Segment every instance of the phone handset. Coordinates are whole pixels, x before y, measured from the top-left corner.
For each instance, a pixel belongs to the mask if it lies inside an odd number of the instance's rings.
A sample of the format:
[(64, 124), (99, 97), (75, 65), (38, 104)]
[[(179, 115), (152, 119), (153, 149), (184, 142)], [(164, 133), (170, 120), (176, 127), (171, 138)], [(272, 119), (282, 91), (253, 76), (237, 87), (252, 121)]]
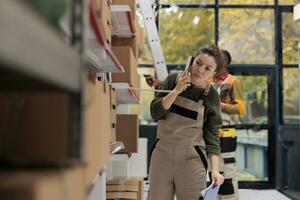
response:
[(186, 75), (190, 74), (191, 70), (191, 67), (193, 63), (194, 59), (194, 57), (193, 56), (189, 56), (186, 62), (186, 66), (185, 67), (184, 73), (186, 73)]

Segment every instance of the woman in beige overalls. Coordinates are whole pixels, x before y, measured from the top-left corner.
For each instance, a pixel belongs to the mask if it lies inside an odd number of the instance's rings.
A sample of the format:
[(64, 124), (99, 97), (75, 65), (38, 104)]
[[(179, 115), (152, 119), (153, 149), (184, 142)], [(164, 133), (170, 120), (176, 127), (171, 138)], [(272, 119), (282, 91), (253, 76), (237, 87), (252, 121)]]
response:
[(158, 93), (155, 98), (151, 103), (151, 114), (154, 120), (158, 120), (157, 140), (151, 156), (149, 178), (150, 182), (149, 195), (149, 200), (173, 200), (175, 193), (178, 200), (197, 200), (202, 199), (201, 191), (206, 188), (207, 166), (207, 154), (212, 164), (212, 178), (216, 185), (221, 185), (225, 179), (219, 172), (218, 157), (220, 153), (220, 144), (218, 131), (222, 124), (220, 113), (220, 102), (218, 92), (207, 82), (211, 77), (220, 71), (221, 67), (221, 52), (217, 46), (211, 45), (199, 49), (195, 54), (191, 65), (188, 71), (180, 74), (170, 74), (161, 85), (160, 89), (171, 90), (168, 94), (162, 93)]

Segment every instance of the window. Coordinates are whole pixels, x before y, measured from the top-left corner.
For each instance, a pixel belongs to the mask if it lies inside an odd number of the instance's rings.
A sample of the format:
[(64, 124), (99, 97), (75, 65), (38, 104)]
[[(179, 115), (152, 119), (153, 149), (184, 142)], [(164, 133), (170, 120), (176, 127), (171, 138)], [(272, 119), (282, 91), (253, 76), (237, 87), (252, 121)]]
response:
[(242, 92), (244, 97), (246, 112), (244, 116), (236, 116), (235, 120), (237, 124), (246, 125), (251, 125), (251, 127), (245, 128), (237, 128), (237, 144), (236, 159), (238, 170), (238, 177), (239, 181), (268, 181), (268, 162), (264, 162), (268, 159), (268, 134), (269, 132), (265, 125), (268, 125), (268, 77), (260, 75), (247, 75), (238, 77), (242, 86)]
[(283, 45), (282, 49), (283, 59), (283, 64), (297, 64), (298, 62), (297, 52), (297, 48), (300, 36), (300, 27), (298, 23), (294, 22), (292, 13), (283, 13), (282, 16), (282, 22), (283, 30), (282, 28)]
[(165, 58), (166, 63), (185, 63), (187, 57), (193, 54), (201, 46), (209, 43), (214, 44), (214, 11), (211, 9), (182, 9), (169, 7), (171, 8), (161, 9), (160, 14), (160, 22), (159, 26), (160, 30), (159, 34), (160, 34), (161, 43)]
[(219, 26), (219, 45), (231, 52), (234, 64), (274, 64), (275, 60), (274, 35), (274, 10), (258, 9), (220, 9)]
[(246, 114), (242, 117), (240, 117), (238, 123), (241, 124), (267, 124), (268, 122), (268, 98), (267, 81), (267, 77), (265, 76), (239, 76), (240, 83), (242, 84), (244, 100), (245, 100), (246, 110)]
[(284, 94), (283, 103), (284, 123), (295, 124), (300, 124), (300, 96), (299, 92), (300, 88), (299, 83), (300, 85), (300, 77), (299, 79), (300, 69), (298, 68), (285, 68), (283, 71), (283, 96)]
[(153, 64), (153, 60), (151, 50), (150, 45), (148, 41), (148, 37), (147, 33), (144, 27), (144, 47), (143, 52), (140, 59), (139, 60), (139, 64)]
[(232, 4), (230, 5), (239, 4), (250, 4), (265, 5), (272, 5), (274, 4), (274, 0), (219, 0), (219, 4)]
[(140, 76), (140, 88), (143, 89), (148, 89), (146, 90), (141, 90), (140, 93), (140, 104), (138, 105), (131, 105), (130, 108), (130, 113), (139, 114), (140, 124), (148, 124), (152, 122), (154, 122), (153, 121), (150, 114), (150, 104), (154, 97), (154, 92), (147, 84), (143, 75), (145, 74), (149, 74), (153, 76), (155, 75), (155, 71), (154, 68), (144, 67), (139, 67), (138, 70), (138, 72)]
[(294, 5), (300, 3), (300, 0), (279, 0), (279, 4), (282, 5)]

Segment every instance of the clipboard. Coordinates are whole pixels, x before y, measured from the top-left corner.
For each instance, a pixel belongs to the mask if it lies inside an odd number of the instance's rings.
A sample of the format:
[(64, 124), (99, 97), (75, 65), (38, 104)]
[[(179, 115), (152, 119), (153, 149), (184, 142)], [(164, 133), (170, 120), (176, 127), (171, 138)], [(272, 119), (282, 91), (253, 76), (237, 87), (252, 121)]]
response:
[(213, 182), (211, 185), (202, 191), (201, 190), (202, 197), (203, 195), (203, 200), (217, 200), (217, 197), (220, 186), (215, 186)]

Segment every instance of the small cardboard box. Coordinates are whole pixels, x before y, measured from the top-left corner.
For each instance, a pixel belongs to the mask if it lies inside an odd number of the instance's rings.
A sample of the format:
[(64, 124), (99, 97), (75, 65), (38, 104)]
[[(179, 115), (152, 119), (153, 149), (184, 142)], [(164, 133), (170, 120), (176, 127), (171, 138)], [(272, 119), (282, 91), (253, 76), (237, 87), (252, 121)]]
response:
[(143, 200), (144, 186), (144, 182), (142, 177), (117, 177), (107, 182), (106, 189), (107, 192), (136, 192), (137, 194), (137, 200)]
[(99, 31), (100, 29), (101, 34), (103, 37), (102, 39), (106, 41), (110, 46), (111, 44), (111, 12), (110, 5), (111, 5), (110, 1), (102, 0), (93, 0), (92, 3), (94, 8), (95, 8), (97, 16), (97, 22), (100, 27)]
[[(140, 76), (137, 72), (135, 76), (133, 76), (131, 87), (132, 86), (134, 88), (140, 88)], [(140, 96), (140, 90), (133, 90), (134, 93), (137, 98), (138, 100)]]
[(117, 47), (112, 47), (112, 49), (115, 54), (120, 62), (123, 66), (125, 70), (125, 73), (113, 73), (112, 76), (112, 82), (123, 83), (129, 83), (131, 86), (133, 81), (137, 73), (137, 60), (133, 55), (131, 48), (128, 46), (119, 46)]
[(133, 20), (137, 19), (136, 18), (136, 0), (112, 0), (112, 5), (128, 5), (130, 7), (131, 11), (131, 15)]
[(132, 50), (133, 54), (136, 59), (138, 58), (138, 43), (137, 38), (138, 37), (134, 36), (129, 38), (123, 37), (112, 37), (112, 41), (111, 42), (113, 43), (111, 43), (113, 47), (126, 46), (130, 46)]
[(116, 133), (117, 141), (120, 141), (124, 143), (125, 149), (120, 152), (129, 153), (137, 153), (138, 148), (139, 128), (138, 115), (126, 114), (118, 114), (117, 117), (117, 124)]

